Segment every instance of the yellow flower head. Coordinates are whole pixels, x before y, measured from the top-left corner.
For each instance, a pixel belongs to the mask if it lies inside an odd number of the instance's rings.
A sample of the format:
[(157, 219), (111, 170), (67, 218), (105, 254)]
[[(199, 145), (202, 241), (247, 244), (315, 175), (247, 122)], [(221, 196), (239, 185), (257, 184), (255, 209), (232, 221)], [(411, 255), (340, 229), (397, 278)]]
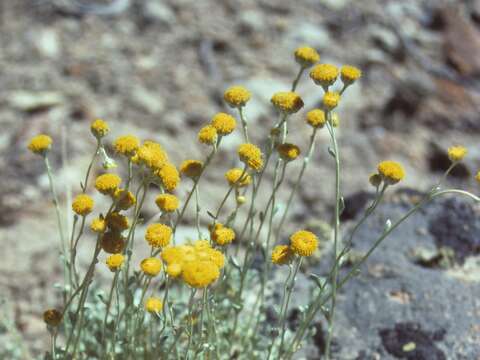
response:
[(287, 143), (282, 143), (284, 144), (280, 144), (277, 146), (277, 150), (281, 158), (285, 161), (291, 161), (296, 159), (300, 154), (300, 148), (297, 146), (293, 144)]
[(349, 85), (353, 83), (360, 78), (362, 74), (361, 70), (356, 67), (348, 65), (344, 65), (341, 69), (341, 78), (342, 82), (346, 85)]
[(315, 234), (309, 231), (301, 230), (294, 233), (290, 238), (291, 244), (290, 246), (292, 251), (296, 254), (300, 256), (311, 256), (318, 247), (318, 240)]
[(478, 171), (475, 177), (476, 181), (480, 183), (480, 171)]
[(93, 199), (89, 196), (85, 194), (81, 194), (76, 196), (73, 200), (72, 204), (72, 208), (75, 213), (79, 215), (84, 216), (88, 215), (92, 211), (94, 206), (94, 203)]
[(121, 136), (119, 137), (115, 140), (113, 145), (116, 152), (123, 155), (127, 157), (131, 157), (135, 155), (140, 146), (140, 142), (138, 138), (132, 135), (124, 135), (126, 136)]
[(146, 275), (151, 276), (155, 276), (159, 274), (162, 268), (162, 263), (160, 259), (153, 257), (143, 259), (140, 265), (141, 269)]
[(216, 130), (219, 135), (227, 135), (233, 132), (236, 126), (236, 121), (234, 117), (228, 114), (222, 112), (215, 114), (211, 121), (211, 124)]
[(385, 182), (392, 185), (397, 183), (403, 179), (405, 175), (404, 169), (398, 162), (392, 161), (383, 161), (378, 164), (377, 170), (382, 177)]
[(106, 229), (106, 221), (102, 218), (96, 218), (91, 222), (90, 229), (94, 232), (99, 233), (103, 233)]
[(202, 288), (206, 287), (212, 283), (217, 280), (220, 274), (219, 269), (213, 261), (205, 260), (196, 260), (185, 264), (182, 271), (183, 279), (189, 286), (197, 288)]
[(219, 223), (217, 223), (211, 232), (211, 237), (213, 241), (217, 244), (222, 246), (230, 244), (235, 238), (235, 233), (233, 229), (226, 227)]
[(285, 245), (277, 245), (273, 250), (271, 256), (272, 263), (278, 265), (283, 265), (287, 264), (291, 261), (293, 254), (293, 253), (289, 246)]
[(110, 229), (114, 231), (120, 232), (129, 228), (129, 222), (127, 217), (115, 211), (108, 214), (105, 220), (108, 227)]
[(179, 201), (177, 197), (175, 195), (169, 194), (160, 194), (155, 200), (155, 202), (158, 207), (161, 211), (170, 213), (173, 212), (178, 209), (179, 205)]
[(198, 140), (202, 143), (208, 145), (212, 145), (216, 143), (217, 139), (217, 132), (216, 128), (211, 125), (207, 125), (200, 129), (198, 133)]
[(47, 309), (43, 314), (43, 319), (45, 323), (49, 326), (55, 327), (59, 325), (62, 320), (62, 313), (59, 311), (55, 309)]
[(463, 160), (467, 153), (467, 149), (465, 147), (461, 146), (453, 146), (449, 148), (448, 149), (448, 155), (449, 159), (453, 162), (457, 162)]
[(251, 93), (245, 88), (241, 86), (233, 86), (229, 88), (224, 92), (224, 99), (230, 107), (235, 108), (239, 108), (244, 106), (248, 102), (251, 97)]
[(329, 110), (333, 110), (336, 106), (337, 107), (340, 100), (340, 94), (337, 92), (326, 92), (324, 95), (323, 99), (322, 101), (325, 108)]
[(106, 260), (106, 264), (111, 271), (114, 272), (121, 268), (121, 267), (124, 262), (124, 255), (117, 253), (118, 254), (113, 254), (109, 256)]
[(324, 111), (320, 109), (313, 109), (306, 114), (306, 119), (308, 124), (313, 127), (316, 128), (321, 128), (325, 125), (326, 121), (326, 117)]
[(95, 183), (95, 188), (101, 193), (105, 195), (114, 195), (117, 189), (121, 182), (121, 178), (117, 175), (116, 174), (106, 173), (108, 174), (104, 174), (97, 177)]
[(245, 170), (245, 173), (242, 169), (238, 168), (232, 168), (225, 173), (225, 177), (228, 182), (230, 186), (243, 187), (248, 186), (251, 182), (251, 177)]
[(337, 67), (331, 64), (319, 64), (314, 67), (310, 72), (310, 78), (316, 83), (314, 84), (320, 85), (325, 89), (327, 88), (335, 82), (338, 76), (338, 71)]
[(95, 119), (91, 124), (91, 133), (98, 139), (103, 138), (109, 132), (109, 128), (108, 124), (104, 121), (100, 119)]
[(166, 268), (166, 271), (169, 276), (173, 278), (177, 278), (182, 272), (182, 265), (181, 263), (177, 263), (173, 262), (175, 263), (169, 263)]
[(193, 246), (196, 251), (211, 248), (209, 241), (205, 239), (199, 239), (201, 240), (196, 240), (193, 245)]
[(317, 51), (313, 48), (305, 46), (306, 47), (300, 47), (296, 49), (294, 54), (295, 56), (295, 60), (296, 60), (298, 64), (305, 68), (312, 66), (320, 60), (320, 56)]
[(239, 146), (238, 151), (239, 156), (240, 160), (253, 170), (258, 171), (262, 169), (263, 165), (263, 155), (260, 149), (256, 146), (250, 143), (246, 143)]
[(117, 209), (122, 210), (127, 210), (136, 204), (136, 199), (132, 192), (125, 189), (117, 189), (114, 194), (114, 198), (116, 202), (116, 205)]
[(160, 313), (163, 307), (163, 303), (162, 302), (159, 298), (155, 297), (151, 297), (145, 300), (145, 309), (150, 313)]
[(185, 176), (193, 179), (199, 177), (202, 172), (203, 166), (203, 162), (199, 160), (196, 160), (188, 159), (184, 161), (183, 161), (181, 165), (180, 166), (180, 173)]
[(287, 114), (292, 114), (298, 112), (304, 105), (303, 101), (299, 95), (294, 92), (278, 92), (273, 95), (271, 99), (271, 103), (280, 111)]
[(125, 247), (125, 239), (119, 232), (113, 231), (108, 231), (102, 235), (101, 244), (102, 249), (106, 252), (111, 254), (122, 253)]
[(168, 161), (168, 157), (167, 154), (161, 145), (155, 142), (151, 141), (145, 141), (142, 146), (139, 147), (136, 153), (132, 158), (133, 163), (141, 164), (145, 165), (153, 171), (161, 169)]
[[(161, 254), (162, 260), (168, 264), (177, 263), (182, 264), (184, 259), (183, 260), (185, 253), (180, 247), (176, 246), (172, 247), (172, 246), (167, 247), (163, 248)], [(193, 252), (193, 248), (192, 246), (192, 250)]]
[(29, 150), (36, 154), (43, 155), (50, 150), (52, 144), (52, 140), (50, 136), (42, 134), (36, 136), (31, 139), (29, 144), (28, 147)]
[(172, 235), (172, 229), (168, 226), (160, 223), (156, 223), (148, 226), (146, 231), (145, 238), (149, 245), (156, 248), (163, 247), (167, 246), (170, 242)]
[(164, 189), (170, 192), (176, 189), (176, 188), (180, 182), (180, 177), (179, 173), (177, 169), (174, 165), (170, 163), (166, 163), (162, 168), (155, 173), (161, 180)]
[(215, 249), (209, 247), (209, 248), (200, 249), (196, 250), (196, 258), (201, 261), (203, 260), (212, 262), (216, 265), (218, 269), (220, 269), (224, 267), (225, 259), (224, 255), (219, 251)]

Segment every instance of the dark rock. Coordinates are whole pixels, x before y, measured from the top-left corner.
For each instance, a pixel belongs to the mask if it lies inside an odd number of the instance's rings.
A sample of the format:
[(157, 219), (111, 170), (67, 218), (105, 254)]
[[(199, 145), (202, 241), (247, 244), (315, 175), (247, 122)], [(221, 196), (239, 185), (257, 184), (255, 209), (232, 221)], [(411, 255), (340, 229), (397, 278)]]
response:
[[(400, 359), (404, 358), (410, 360), (442, 360), (446, 359), (445, 354), (435, 346), (435, 342), (443, 339), (444, 329), (439, 332), (431, 333), (423, 331), (420, 324), (407, 322), (395, 324), (394, 328), (381, 329), (379, 332), (383, 345), (389, 353)], [(410, 348), (407, 346), (411, 344)]]
[(442, 206), (432, 215), (429, 221), (429, 231), (434, 237), (436, 243), (439, 247), (443, 246), (448, 247), (453, 249), (455, 254), (456, 259), (463, 262), (465, 258), (470, 255), (474, 255), (480, 253), (480, 219), (478, 216), (478, 211), (469, 203), (452, 198), (442, 202)]
[(351, 220), (358, 216), (359, 213), (364, 209), (365, 209), (369, 201), (374, 197), (372, 193), (365, 191), (361, 191), (348, 196), (344, 198), (345, 208), (341, 215), (341, 221), (346, 221)]

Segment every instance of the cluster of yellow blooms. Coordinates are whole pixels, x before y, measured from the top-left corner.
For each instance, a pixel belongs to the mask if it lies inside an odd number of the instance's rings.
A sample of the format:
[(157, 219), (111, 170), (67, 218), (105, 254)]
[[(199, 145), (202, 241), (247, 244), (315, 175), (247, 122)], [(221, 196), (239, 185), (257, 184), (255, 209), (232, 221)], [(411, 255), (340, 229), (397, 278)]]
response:
[(224, 267), (225, 259), (222, 252), (211, 247), (209, 240), (197, 240), (193, 245), (182, 245), (166, 247), (162, 250), (161, 255), (162, 260), (166, 263), (166, 271), (169, 276), (173, 278), (181, 277), (185, 283), (194, 288), (202, 288), (208, 286), (220, 277), (220, 270)]
[[(168, 225), (160, 222), (149, 224), (144, 233), (145, 241), (152, 250), (150, 257), (143, 259), (140, 264), (141, 276), (149, 281), (163, 272), (167, 285), (170, 280), (182, 282), (195, 290), (206, 288), (220, 278), (225, 262), (226, 247), (237, 238), (230, 218), (223, 224), (217, 221), (217, 216), (211, 216), (215, 219), (209, 227), (209, 240), (201, 239), (191, 243), (175, 245), (174, 239), (177, 223)], [(171, 220), (173, 215), (177, 212), (179, 223), (190, 197), (185, 202), (180, 212), (180, 200), (173, 192), (177, 189), (182, 177), (192, 179), (195, 185), (209, 163), (210, 156), (205, 162), (193, 159), (184, 160), (178, 168), (170, 161), (167, 153), (159, 143), (149, 140), (142, 142), (134, 135), (122, 135), (112, 141), (115, 153), (126, 158), (129, 166), (137, 166), (145, 181), (143, 185), (158, 184), (161, 193), (154, 200), (161, 213), (158, 221)], [(91, 220), (90, 229), (98, 235), (98, 248), (109, 254), (105, 261), (106, 266), (113, 272), (129, 267), (131, 243), (138, 217), (131, 224), (124, 212), (133, 208), (136, 217), (144, 200), (138, 206), (136, 197), (129, 189), (130, 177), (123, 188), (121, 177), (113, 173), (104, 173), (95, 178), (94, 188), (101, 194), (111, 199), (112, 205), (106, 216), (102, 214)], [(358, 68), (348, 65), (338, 68), (332, 64), (317, 64), (320, 59), (318, 52), (311, 47), (300, 47), (295, 52), (295, 59), (303, 71), (310, 68), (309, 77), (324, 90), (320, 107), (307, 111), (305, 121), (313, 130), (313, 134), (325, 126), (334, 135), (334, 128), (339, 126), (339, 117), (333, 111), (339, 104), (344, 90), (361, 77), (362, 73)], [(252, 183), (258, 173), (262, 174), (274, 150), (285, 164), (298, 158), (301, 154), (300, 148), (292, 143), (272, 141), (271, 152), (262, 153), (261, 149), (249, 141), (245, 127), (245, 142), (237, 148), (238, 159), (244, 168), (234, 167), (225, 172), (224, 177), (230, 188), (229, 192), (235, 190), (237, 207), (245, 202), (245, 188)], [(278, 265), (290, 265), (296, 259), (299, 267), (302, 257), (310, 257), (318, 248), (319, 241), (315, 234), (306, 230), (299, 230), (291, 235), (289, 244), (276, 245), (271, 252), (271, 263)], [(209, 123), (202, 127), (197, 134), (198, 141), (211, 147), (212, 155), (216, 151), (223, 137), (232, 133), (237, 127), (237, 120), (230, 114), (219, 112), (212, 117)], [(405, 172), (401, 164), (395, 161), (387, 160), (379, 163), (376, 172), (370, 175), (369, 182), (378, 189), (383, 184), (383, 189), (404, 179)], [(304, 105), (302, 98), (294, 91), (273, 93), (271, 102), (285, 123), (288, 116), (301, 110)], [(229, 106), (239, 111), (242, 124), (245, 125), (242, 109), (251, 98), (251, 93), (242, 86), (233, 86), (224, 91), (224, 99)], [(81, 216), (83, 221), (94, 209), (94, 199), (85, 193), (87, 184), (83, 184), (82, 193), (73, 198), (72, 207), (76, 219)], [(45, 158), (52, 145), (52, 138), (42, 134), (32, 138), (28, 146), (29, 150)], [(109, 125), (101, 119), (95, 119), (89, 129), (98, 142), (98, 147), (102, 146), (102, 140), (109, 132)], [(144, 302), (145, 311), (158, 315), (168, 303), (156, 297), (148, 297)], [(465, 157), (468, 151), (460, 145), (448, 148), (448, 156), (453, 165)], [(44, 313), (44, 320), (50, 327), (59, 326), (63, 314), (51, 308)], [(329, 89), (340, 79), (344, 87), (339, 92)], [(282, 123), (271, 131), (271, 140), (276, 140)], [(475, 178), (480, 183), (480, 171)], [(203, 237), (199, 229), (199, 238)]]
[(300, 230), (291, 235), (290, 240), (290, 245), (278, 245), (274, 248), (272, 252), (271, 259), (274, 264), (281, 265), (289, 264), (295, 255), (302, 256), (310, 256), (314, 253), (318, 246), (318, 239), (315, 234), (309, 231), (305, 230)]

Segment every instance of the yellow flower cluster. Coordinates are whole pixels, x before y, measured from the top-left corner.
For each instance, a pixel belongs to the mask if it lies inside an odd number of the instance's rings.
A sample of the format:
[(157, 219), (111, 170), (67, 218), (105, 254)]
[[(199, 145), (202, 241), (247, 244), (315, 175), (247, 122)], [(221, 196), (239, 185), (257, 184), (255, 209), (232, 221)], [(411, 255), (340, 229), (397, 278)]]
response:
[(224, 99), (230, 107), (235, 108), (239, 108), (244, 106), (249, 101), (251, 97), (251, 93), (245, 88), (241, 86), (233, 86), (229, 88), (224, 92)]
[(361, 70), (356, 67), (348, 65), (344, 65), (341, 69), (341, 78), (342, 82), (346, 85), (350, 85), (351, 84), (360, 78), (362, 74)]
[(179, 205), (179, 201), (177, 197), (175, 195), (169, 194), (159, 194), (155, 200), (155, 202), (158, 207), (161, 211), (169, 213), (173, 212), (178, 209)]
[(304, 68), (310, 67), (316, 63), (320, 60), (320, 56), (317, 51), (313, 48), (306, 46), (302, 47), (300, 47), (295, 50), (294, 54), (296, 62)]
[(292, 161), (296, 159), (300, 154), (300, 152), (301, 152), (299, 147), (293, 144), (287, 143), (282, 143), (284, 144), (280, 144), (277, 146), (277, 150), (281, 158), (285, 161)]
[(229, 134), (233, 132), (236, 126), (236, 121), (234, 117), (228, 114), (224, 113), (220, 112), (222, 113), (218, 113), (212, 118), (211, 122), (211, 126), (213, 126), (216, 130), (218, 134), (223, 136)]
[(140, 142), (138, 138), (132, 135), (124, 135), (126, 136), (121, 136), (116, 139), (113, 144), (114, 148), (114, 150), (118, 153), (123, 155), (127, 157), (131, 157), (135, 155), (140, 146)]
[(239, 146), (238, 151), (239, 156), (240, 160), (253, 170), (258, 171), (262, 170), (263, 164), (263, 155), (260, 149), (256, 146), (250, 143), (246, 143)]
[(478, 171), (475, 177), (476, 181), (480, 183), (480, 171)]
[(292, 251), (288, 245), (277, 245), (273, 250), (271, 256), (272, 263), (278, 265), (284, 265), (290, 263), (291, 260), (293, 256), (293, 252)]
[(72, 208), (75, 213), (82, 216), (85, 216), (92, 212), (94, 206), (94, 202), (92, 198), (89, 196), (85, 194), (80, 194), (75, 197), (72, 202)]
[(162, 268), (162, 263), (160, 259), (153, 257), (143, 259), (140, 265), (141, 270), (142, 270), (145, 275), (153, 277), (159, 274)]
[(205, 126), (199, 130), (198, 134), (198, 138), (199, 142), (208, 145), (213, 145), (216, 143), (217, 139), (217, 131), (215, 127), (211, 125), (207, 125)]
[(146, 231), (145, 238), (149, 245), (154, 248), (163, 247), (167, 246), (170, 242), (172, 235), (172, 229), (168, 226), (160, 223), (156, 223), (148, 226)]
[(457, 162), (463, 160), (467, 153), (467, 149), (465, 147), (461, 146), (453, 146), (449, 148), (448, 149), (448, 155), (449, 159), (453, 162)]
[(166, 163), (161, 169), (155, 172), (155, 173), (160, 179), (165, 190), (171, 192), (176, 189), (180, 181), (180, 175), (176, 167), (171, 163)]
[(232, 243), (235, 238), (235, 234), (234, 230), (228, 227), (226, 227), (222, 224), (220, 223), (216, 223), (214, 227), (211, 230), (211, 237), (212, 241), (221, 246), (227, 245), (231, 243)]
[(298, 112), (304, 105), (303, 101), (299, 95), (294, 92), (278, 92), (273, 95), (271, 99), (271, 103), (280, 111), (286, 114), (292, 114)]
[(229, 169), (225, 174), (225, 177), (228, 182), (230, 186), (243, 187), (247, 186), (250, 184), (252, 180), (250, 175), (245, 171), (239, 168), (231, 168), (233, 169)]
[(405, 176), (405, 172), (403, 168), (400, 163), (393, 161), (384, 161), (379, 163), (377, 167), (378, 172), (382, 177), (382, 178), (387, 184), (392, 185), (397, 183), (401, 181)]
[(102, 218), (95, 218), (91, 223), (90, 228), (93, 232), (98, 233), (103, 233), (106, 229), (106, 223), (104, 219)]
[(338, 68), (331, 64), (319, 64), (314, 67), (310, 72), (310, 77), (317, 85), (321, 85), (325, 89), (326, 89), (333, 84), (336, 80), (338, 76)]
[(188, 160), (184, 160), (180, 166), (180, 173), (185, 176), (189, 178), (195, 179), (196, 178), (202, 173), (203, 167), (203, 162), (199, 160), (186, 159)]
[(102, 138), (107, 135), (109, 131), (109, 127), (107, 123), (101, 119), (95, 119), (91, 124), (91, 133), (98, 139)]
[(106, 260), (106, 264), (109, 269), (113, 272), (114, 272), (120, 269), (125, 259), (123, 254), (117, 253), (118, 254), (113, 254), (109, 256)]
[(150, 313), (159, 313), (163, 308), (163, 304), (162, 302), (159, 298), (155, 297), (151, 297), (145, 300), (145, 309)]
[(212, 248), (206, 240), (199, 240), (192, 245), (181, 245), (173, 247), (168, 247), (164, 248), (161, 254), (162, 259), (167, 263), (167, 274), (172, 277), (177, 277), (182, 275), (183, 281), (191, 287), (200, 288), (206, 287), (217, 279), (220, 274), (220, 269), (223, 268), (225, 261), (224, 255), (219, 251)]
[(97, 177), (95, 183), (95, 188), (101, 193), (105, 195), (114, 195), (116, 190), (117, 190), (122, 180), (121, 179), (118, 175), (110, 173), (106, 173), (108, 174), (104, 174)]
[(282, 265), (289, 264), (295, 255), (302, 256), (311, 256), (315, 251), (318, 247), (318, 240), (317, 236), (313, 233), (309, 231), (304, 230), (300, 230), (291, 235), (290, 240), (290, 245), (277, 245), (273, 250), (271, 256), (272, 263), (278, 265)]
[(337, 92), (326, 92), (323, 97), (322, 103), (327, 110), (332, 110), (336, 107), (337, 107), (340, 100), (340, 94)]
[(291, 244), (290, 242), (290, 247), (292, 251), (296, 254), (300, 256), (311, 256), (318, 247), (318, 240), (315, 234), (309, 231), (301, 230), (294, 233), (290, 238)]
[(153, 141), (145, 141), (137, 150), (136, 154), (132, 157), (132, 161), (137, 164), (146, 166), (153, 172), (160, 170), (168, 161), (168, 157), (167, 154), (161, 145)]
[(326, 121), (326, 117), (324, 111), (320, 109), (314, 109), (306, 113), (306, 120), (309, 125), (315, 128), (321, 128), (325, 125)]
[(29, 150), (36, 154), (43, 155), (50, 149), (52, 144), (52, 140), (50, 136), (42, 134), (36, 136), (31, 139), (29, 144), (28, 147)]

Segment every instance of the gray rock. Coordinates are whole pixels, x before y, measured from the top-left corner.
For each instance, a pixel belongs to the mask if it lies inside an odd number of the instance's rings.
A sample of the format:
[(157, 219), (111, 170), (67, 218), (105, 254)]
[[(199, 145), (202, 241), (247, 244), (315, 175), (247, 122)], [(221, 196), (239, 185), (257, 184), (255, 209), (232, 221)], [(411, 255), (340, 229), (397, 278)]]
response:
[(135, 86), (132, 91), (131, 95), (132, 102), (137, 106), (146, 112), (150, 114), (157, 114), (164, 110), (165, 105), (163, 99), (159, 97), (159, 95), (152, 92), (140, 86)]
[(328, 47), (330, 43), (330, 36), (327, 29), (326, 29), (319, 23), (317, 24), (301, 22), (301, 23), (294, 24), (291, 28), (292, 29), (287, 38), (288, 43), (291, 44), (292, 49), (302, 45), (306, 45), (311, 46), (318, 49), (323, 49)]
[(161, 0), (151, 0), (144, 2), (143, 11), (144, 16), (148, 19), (161, 23), (169, 25), (173, 24), (175, 22), (176, 16), (172, 9)]
[(19, 110), (26, 111), (34, 111), (43, 109), (47, 109), (56, 106), (60, 105), (65, 102), (65, 97), (60, 93), (52, 91), (38, 92), (33, 92), (20, 90), (18, 91), (14, 91), (8, 96), (7, 100), (11, 106)]
[(46, 29), (37, 33), (35, 37), (35, 45), (37, 49), (42, 55), (46, 57), (55, 58), (59, 56), (61, 51), (61, 44), (60, 44), (57, 32), (51, 29)]

